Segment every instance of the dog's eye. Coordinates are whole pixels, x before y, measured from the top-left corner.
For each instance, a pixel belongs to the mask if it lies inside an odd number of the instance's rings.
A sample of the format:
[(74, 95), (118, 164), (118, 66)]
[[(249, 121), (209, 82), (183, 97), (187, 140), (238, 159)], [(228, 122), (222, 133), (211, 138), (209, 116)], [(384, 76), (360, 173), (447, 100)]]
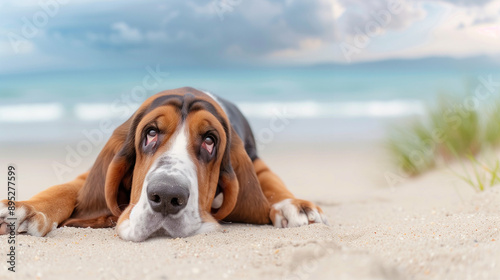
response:
[(154, 129), (149, 129), (147, 132), (145, 139), (144, 147), (146, 151), (152, 151), (156, 146), (158, 139), (158, 131)]
[(213, 137), (211, 136), (206, 136), (202, 144), (202, 148), (203, 148), (210, 154), (212, 154), (214, 148), (214, 144), (215, 142)]
[(153, 137), (157, 136), (157, 131), (154, 129), (150, 129), (147, 134), (149, 137)]

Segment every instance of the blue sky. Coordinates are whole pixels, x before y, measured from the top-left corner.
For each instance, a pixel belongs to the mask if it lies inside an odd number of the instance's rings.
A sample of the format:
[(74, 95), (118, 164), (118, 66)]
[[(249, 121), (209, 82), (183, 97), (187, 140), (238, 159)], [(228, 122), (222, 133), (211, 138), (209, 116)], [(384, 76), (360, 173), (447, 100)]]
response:
[(499, 61), (500, 55), (500, 1), (488, 0), (321, 0), (290, 0), (282, 1), (260, 0), (191, 0), (175, 1), (87, 0), (43, 0), (39, 1), (3, 0), (0, 5), (0, 74), (46, 71), (93, 69), (142, 68), (146, 65), (159, 62), (173, 67), (266, 66), (295, 66), (322, 63), (346, 63), (389, 59), (446, 56), (459, 58), (483, 55)]

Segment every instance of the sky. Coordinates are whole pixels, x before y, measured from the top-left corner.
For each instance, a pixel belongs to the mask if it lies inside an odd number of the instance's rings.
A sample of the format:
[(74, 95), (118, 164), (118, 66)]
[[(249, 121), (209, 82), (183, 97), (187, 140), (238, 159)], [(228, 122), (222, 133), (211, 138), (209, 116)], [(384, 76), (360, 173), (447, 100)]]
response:
[(262, 0), (195, 0), (171, 1), (93, 0), (1, 0), (0, 5), (0, 74), (91, 69), (140, 68), (158, 62), (175, 67), (213, 67), (298, 66), (331, 63), (351, 63), (392, 59), (411, 59), (440, 56), (458, 58), (485, 56), (500, 62), (500, 0), (286, 0), (282, 1)]

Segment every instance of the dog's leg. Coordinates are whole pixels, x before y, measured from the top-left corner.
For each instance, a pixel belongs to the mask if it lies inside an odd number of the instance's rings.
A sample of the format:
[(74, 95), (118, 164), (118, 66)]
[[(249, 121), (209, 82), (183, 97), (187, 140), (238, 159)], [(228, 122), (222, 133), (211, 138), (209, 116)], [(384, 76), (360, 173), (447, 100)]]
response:
[(282, 180), (274, 173), (270, 169), (261, 159), (257, 158), (253, 163), (260, 184), (263, 192), (271, 206), (270, 217), (275, 227), (295, 227), (305, 225), (312, 223), (327, 223), (326, 218), (321, 208), (317, 206), (312, 202), (295, 198), (293, 194), (288, 190)]
[(70, 182), (63, 184), (54, 186), (43, 191), (34, 196), (30, 200), (15, 202), (15, 211), (14, 216), (17, 220), (10, 220), (11, 214), (7, 200), (0, 201), (0, 234), (8, 234), (11, 230), (11, 222), (15, 222), (15, 230), (20, 233), (25, 232), (31, 235), (38, 236), (44, 236), (53, 229), (54, 229), (64, 221), (70, 217), (77, 203), (78, 192), (83, 186), (88, 174), (88, 171)]

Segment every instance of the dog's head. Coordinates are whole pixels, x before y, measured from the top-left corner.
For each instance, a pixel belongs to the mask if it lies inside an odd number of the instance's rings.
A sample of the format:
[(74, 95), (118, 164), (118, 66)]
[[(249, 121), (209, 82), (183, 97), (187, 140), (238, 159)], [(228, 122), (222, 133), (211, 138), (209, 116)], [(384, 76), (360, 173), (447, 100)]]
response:
[[(231, 161), (238, 161), (240, 157), (246, 157), (245, 164), (252, 163), (245, 152), (243, 143), (233, 130), (226, 114), (220, 104), (209, 94), (189, 88), (183, 88), (159, 93), (145, 101), (132, 117), (114, 132), (113, 138), (119, 146), (107, 170), (105, 189), (106, 204), (115, 216), (120, 216), (117, 227), (119, 235), (125, 240), (142, 241), (155, 234), (182, 237), (214, 229), (217, 225), (217, 221), (229, 215), (234, 209), (239, 191), (238, 177), (250, 178), (253, 184), (258, 184), (254, 176), (235, 173), (240, 172), (252, 172), (252, 166), (247, 166), (235, 172)], [(117, 145), (111, 139), (108, 145)]]

